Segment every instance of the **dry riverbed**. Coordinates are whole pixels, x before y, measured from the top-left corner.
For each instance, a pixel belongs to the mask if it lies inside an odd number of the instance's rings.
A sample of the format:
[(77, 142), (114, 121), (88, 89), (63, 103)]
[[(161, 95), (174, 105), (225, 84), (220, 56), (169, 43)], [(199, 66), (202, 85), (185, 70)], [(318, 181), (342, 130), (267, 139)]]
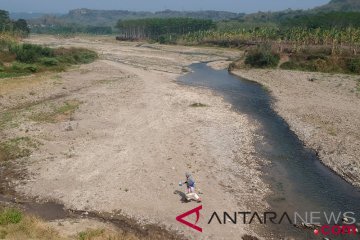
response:
[(360, 144), (360, 76), (356, 75), (327, 74), (321, 73), (312, 73), (296, 71), (252, 69), (238, 69), (233, 71), (234, 74), (260, 83), (275, 97), (274, 108), (289, 124), (293, 130), (305, 144), (315, 150), (324, 164), (355, 186), (360, 187), (360, 160), (359, 156)]
[[(119, 214), (141, 225), (155, 224), (193, 239), (238, 239), (245, 234), (256, 235), (255, 230), (241, 225), (208, 225), (204, 216), (199, 223), (205, 229), (201, 235), (175, 221), (176, 216), (199, 205), (194, 202), (184, 204), (181, 200), (184, 188), (178, 186), (178, 182), (184, 179), (184, 173), (188, 171), (193, 173), (201, 193), (204, 208), (201, 215), (208, 217), (215, 210), (245, 211), (251, 209), (260, 211), (268, 207), (264, 199), (270, 191), (261, 179), (261, 166), (265, 164), (264, 160), (254, 158), (254, 148), (253, 143), (257, 126), (244, 115), (231, 110), (231, 106), (208, 90), (176, 84), (176, 78), (186, 72), (189, 64), (200, 61), (224, 61), (238, 56), (240, 52), (213, 48), (170, 46), (140, 43), (122, 43), (106, 38), (59, 38), (48, 36), (32, 36), (27, 42), (45, 44), (54, 47), (83, 47), (97, 51), (101, 59), (91, 64), (75, 67), (64, 73), (44, 73), (40, 75), (0, 80), (0, 128), (3, 144), (21, 153), (15, 156), (3, 153), (2, 158), (8, 158), (8, 164), (2, 166), (2, 170), (8, 177), (2, 179), (2, 191), (24, 197), (40, 201), (52, 201), (64, 204), (65, 208), (81, 211)], [(55, 225), (58, 231), (73, 234), (75, 230), (68, 229), (71, 224), (64, 222)]]

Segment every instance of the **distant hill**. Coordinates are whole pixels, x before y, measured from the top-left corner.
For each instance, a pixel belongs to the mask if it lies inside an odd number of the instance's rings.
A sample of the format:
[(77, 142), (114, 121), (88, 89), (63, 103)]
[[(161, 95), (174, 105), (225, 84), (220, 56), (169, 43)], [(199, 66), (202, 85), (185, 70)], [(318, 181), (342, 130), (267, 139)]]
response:
[[(11, 19), (16, 20), (20, 19), (24, 19), (26, 20), (38, 18), (49, 14), (41, 13), (37, 13), (21, 12), (12, 12), (9, 14)], [(62, 14), (52, 14), (51, 15), (59, 16)]]
[(246, 14), (240, 13), (235, 13), (223, 11), (176, 11), (168, 10), (156, 12), (139, 11), (139, 12), (123, 10), (94, 10), (82, 8), (69, 11), (69, 13), (61, 16), (53, 17), (51, 21), (49, 21), (49, 15), (34, 20), (29, 23), (36, 24), (44, 24), (45, 21), (47, 25), (48, 24), (58, 24), (59, 22), (68, 23), (76, 23), (82, 25), (105, 26), (114, 26), (119, 19), (126, 20), (132, 19), (151, 18), (185, 17), (201, 19), (224, 20), (229, 19), (240, 18)]
[[(271, 12), (261, 12), (250, 14), (238, 13), (223, 11), (216, 11), (212, 10), (206, 11), (179, 11), (167, 10), (155, 12), (143, 11), (111, 10), (95, 10), (83, 8), (71, 10), (67, 14), (57, 15), (48, 14), (41, 17), (33, 18), (38, 14), (30, 14), (18, 13), (17, 15), (13, 14), (12, 19), (23, 18), (28, 19), (30, 26), (40, 27), (74, 25), (85, 26), (108, 27), (114, 27), (118, 20), (125, 20), (149, 18), (165, 18), (184, 17), (200, 19), (211, 19), (215, 21), (226, 20), (236, 20), (241, 22), (256, 23), (269, 23), (278, 24), (289, 23), (296, 24), (296, 21), (291, 20), (300, 18), (302, 24), (305, 22), (303, 18), (315, 15), (320, 12), (326, 13), (331, 12), (346, 12), (355, 11), (360, 12), (360, 0), (332, 0), (327, 4), (312, 9), (304, 10), (296, 10), (288, 9), (283, 11)], [(358, 17), (354, 15), (349, 17)], [(336, 19), (340, 18), (338, 15)]]
[(360, 0), (332, 0), (327, 4), (316, 8), (313, 10), (320, 11), (327, 11), (325, 12), (332, 11), (360, 11)]
[[(296, 10), (288, 9), (283, 11), (269, 12), (260, 12), (256, 13), (248, 14), (243, 17), (243, 20), (253, 22), (268, 22), (281, 23), (286, 22), (293, 19), (293, 25), (298, 19), (302, 21), (307, 19), (309, 21), (317, 21), (316, 16), (313, 15), (323, 14), (319, 17), (323, 18), (329, 17), (328, 21), (329, 20), (332, 22), (339, 20), (345, 22), (343, 18), (351, 18), (359, 16), (356, 12), (360, 12), (360, 0), (332, 0), (327, 4), (312, 9), (304, 10)], [(352, 14), (346, 12), (348, 12), (355, 12)], [(338, 12), (338, 14), (332, 13), (333, 12)], [(345, 14), (350, 14), (348, 16)]]

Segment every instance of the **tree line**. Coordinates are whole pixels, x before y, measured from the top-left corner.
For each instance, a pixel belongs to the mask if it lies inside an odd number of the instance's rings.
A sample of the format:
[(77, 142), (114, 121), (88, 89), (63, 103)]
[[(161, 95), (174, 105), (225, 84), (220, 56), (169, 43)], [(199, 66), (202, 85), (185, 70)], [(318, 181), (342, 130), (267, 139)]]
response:
[(360, 26), (360, 12), (319, 12), (321, 13), (303, 15), (285, 19), (279, 22), (281, 25), (287, 27), (302, 27), (311, 29), (320, 28), (327, 28), (325, 29), (335, 28), (339, 29), (348, 27), (359, 28)]
[(113, 32), (112, 27), (110, 26), (95, 26), (87, 25), (89, 26), (84, 26), (77, 24), (60, 24), (56, 25), (47, 25), (49, 26), (33, 25), (31, 28), (31, 32), (41, 34), (70, 34), (81, 33), (99, 35), (103, 35), (112, 34)]
[(18, 34), (24, 36), (24, 35), (27, 36), (30, 32), (30, 30), (26, 21), (27, 20), (21, 19), (14, 21), (11, 20), (7, 11), (1, 10), (0, 11), (0, 33), (9, 32), (13, 34)]
[(126, 20), (119, 20), (116, 26), (119, 31), (119, 38), (125, 40), (146, 39), (150, 39), (161, 40), (165, 35), (171, 38), (171, 34), (172, 35), (176, 36), (198, 31), (204, 31), (209, 30), (215, 27), (213, 20), (208, 20), (188, 18), (150, 18), (146, 19)]

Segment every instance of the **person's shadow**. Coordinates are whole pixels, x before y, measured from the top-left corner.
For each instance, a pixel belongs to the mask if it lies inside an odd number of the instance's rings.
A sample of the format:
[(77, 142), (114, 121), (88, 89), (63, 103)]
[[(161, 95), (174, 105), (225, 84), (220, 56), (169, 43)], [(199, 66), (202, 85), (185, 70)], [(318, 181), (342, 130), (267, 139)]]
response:
[(191, 202), (187, 200), (186, 195), (184, 192), (177, 190), (176, 191), (175, 189), (174, 194), (178, 194), (181, 198), (180, 200), (182, 203), (186, 203)]

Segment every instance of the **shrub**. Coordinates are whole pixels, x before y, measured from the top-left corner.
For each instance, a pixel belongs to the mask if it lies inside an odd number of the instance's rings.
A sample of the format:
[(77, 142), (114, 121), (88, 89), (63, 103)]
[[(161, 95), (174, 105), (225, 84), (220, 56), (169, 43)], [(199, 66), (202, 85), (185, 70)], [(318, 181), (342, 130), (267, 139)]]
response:
[(32, 52), (34, 52), (38, 54), (38, 56), (48, 57), (52, 57), (53, 55), (53, 50), (47, 47), (44, 47), (40, 45), (28, 44), (23, 44), (22, 47), (23, 51)]
[(270, 50), (265, 50), (259, 49), (249, 53), (246, 57), (245, 62), (245, 64), (249, 65), (253, 67), (263, 68), (272, 67), (276, 67), (278, 64), (280, 60), (280, 58), (279, 54), (272, 53)]
[(59, 62), (56, 58), (44, 57), (40, 59), (40, 63), (43, 65), (48, 66), (56, 66), (60, 63)]
[(16, 58), (16, 55), (7, 51), (1, 51), (0, 49), (0, 61), (3, 63), (13, 62)]
[[(64, 71), (68, 66), (76, 64), (86, 64), (94, 61), (97, 57), (97, 53), (93, 51), (81, 48), (66, 48), (53, 49), (39, 45), (10, 43), (7, 50), (0, 50), (0, 78), (4, 78), (22, 76), (37, 72), (49, 70), (54, 71)], [(2, 63), (13, 63), (10, 65)]]
[(348, 60), (346, 66), (347, 64), (347, 67), (350, 72), (360, 74), (360, 58), (355, 58), (357, 59), (350, 59)]
[(8, 78), (19, 77), (29, 75), (29, 73), (22, 73), (6, 72), (0, 72), (0, 78)]
[(300, 70), (300, 66), (293, 61), (287, 61), (289, 62), (285, 62), (280, 65), (280, 68), (283, 69), (292, 70), (296, 70), (296, 69)]
[(0, 225), (16, 224), (20, 222), (22, 219), (22, 214), (19, 210), (11, 208), (7, 208), (9, 209), (4, 209), (4, 210), (0, 212)]
[(12, 71), (16, 72), (29, 73), (29, 72), (34, 73), (38, 71), (38, 69), (35, 65), (27, 64), (16, 62), (14, 63), (13, 63), (12, 67)]
[(13, 138), (6, 141), (4, 141), (0, 142), (0, 154), (1, 152), (0, 158), (0, 162), (3, 161), (13, 160), (15, 159), (27, 157), (31, 154), (31, 148), (35, 148), (37, 146), (36, 145), (30, 138), (26, 137), (20, 137), (16, 138)]
[(300, 55), (292, 55), (289, 61), (282, 64), (279, 68), (293, 70), (309, 71), (313, 71), (331, 73), (355, 73), (360, 74), (360, 58), (348, 58), (348, 56), (318, 56), (316, 59), (313, 55), (309, 56), (305, 54)]
[(79, 48), (71, 48), (67, 49), (63, 48), (59, 48), (54, 51), (54, 54), (59, 61), (66, 64), (84, 64), (89, 63), (93, 61), (97, 58), (97, 56), (96, 52), (90, 50)]
[(88, 50), (84, 49), (80, 49), (77, 53), (74, 54), (74, 57), (76, 61), (76, 63), (80, 64), (84, 64), (89, 63), (93, 61), (97, 58), (97, 54), (95, 52)]
[(12, 54), (13, 52), (16, 56), (16, 60), (17, 60), (24, 63), (33, 63), (37, 62), (39, 58), (44, 57), (51, 57), (55, 54), (53, 54), (53, 50), (47, 47), (43, 47), (39, 45), (27, 44), (20, 45), (18, 44), (12, 44), (9, 49)]

